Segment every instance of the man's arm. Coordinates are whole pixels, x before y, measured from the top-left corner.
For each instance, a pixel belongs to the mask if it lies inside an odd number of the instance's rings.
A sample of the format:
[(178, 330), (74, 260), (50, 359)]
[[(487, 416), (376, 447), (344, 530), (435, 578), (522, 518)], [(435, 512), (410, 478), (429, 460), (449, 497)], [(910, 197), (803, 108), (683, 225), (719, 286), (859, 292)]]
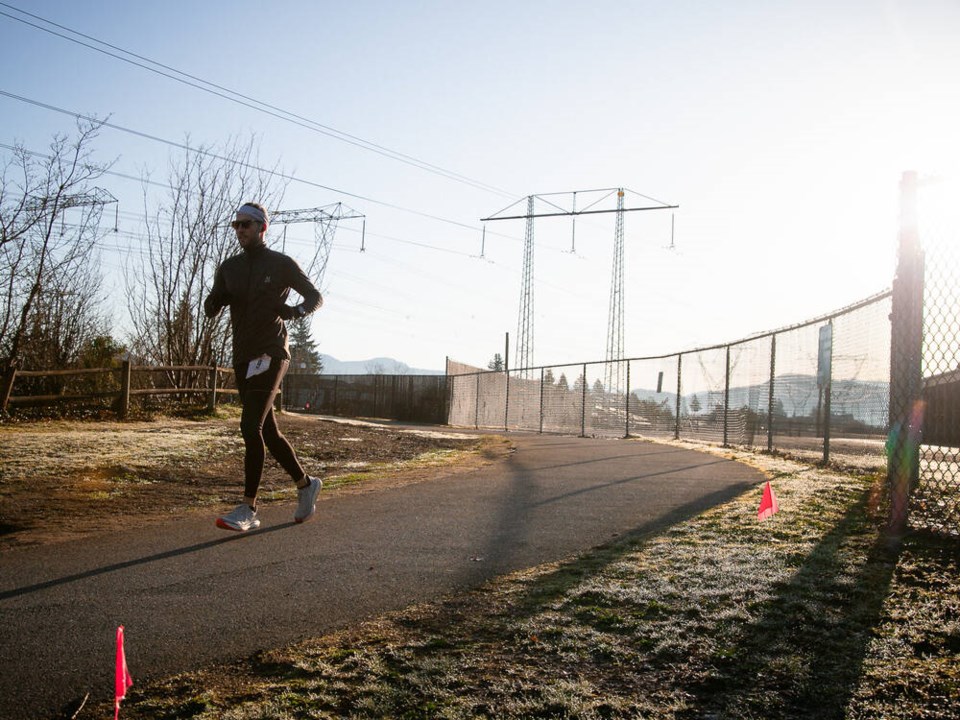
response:
[(301, 295), (303, 299), (301, 303), (295, 306), (284, 305), (281, 309), (280, 315), (282, 319), (287, 320), (303, 317), (314, 312), (322, 306), (323, 302), (322, 295), (312, 282), (295, 261), (289, 258), (290, 269), (289, 287)]
[(205, 315), (209, 318), (215, 317), (220, 311), (225, 306), (229, 303), (229, 297), (226, 289), (226, 285), (223, 278), (222, 267), (219, 267), (216, 272), (213, 286), (209, 294), (204, 301), (204, 309)]

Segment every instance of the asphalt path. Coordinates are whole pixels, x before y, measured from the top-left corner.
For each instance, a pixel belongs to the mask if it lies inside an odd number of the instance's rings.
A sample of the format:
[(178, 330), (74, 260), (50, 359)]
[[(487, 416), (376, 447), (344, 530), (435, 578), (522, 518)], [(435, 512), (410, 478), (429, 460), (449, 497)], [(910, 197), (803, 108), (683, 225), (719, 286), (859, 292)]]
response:
[(569, 557), (619, 537), (656, 532), (756, 486), (764, 477), (748, 466), (710, 454), (634, 440), (610, 440), (509, 433), (517, 449), (509, 457), (480, 469), (375, 492), (327, 496), (318, 506), (318, 520), (300, 526), (292, 522), (293, 505), (264, 507), (260, 531), (240, 535), (216, 529), (212, 517), (191, 517), (66, 543), (4, 552), (0, 564), (0, 719), (51, 718), (89, 692), (92, 701), (112, 698), (116, 627), (125, 626), (127, 661), (135, 681), (162, 677), (217, 662), (226, 662), (346, 627), (384, 612), (472, 588), (499, 574)]

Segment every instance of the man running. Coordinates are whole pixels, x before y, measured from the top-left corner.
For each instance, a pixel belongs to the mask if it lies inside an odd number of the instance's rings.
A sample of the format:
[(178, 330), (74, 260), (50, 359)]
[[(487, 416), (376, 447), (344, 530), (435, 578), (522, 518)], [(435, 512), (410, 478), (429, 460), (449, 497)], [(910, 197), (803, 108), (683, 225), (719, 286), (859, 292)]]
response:
[[(243, 502), (231, 512), (217, 519), (216, 524), (220, 528), (242, 532), (258, 528), (257, 499), (267, 449), (298, 486), (298, 505), (293, 519), (300, 524), (315, 517), (317, 497), (322, 486), (321, 480), (306, 474), (290, 444), (279, 430), (273, 410), (273, 404), (290, 361), (285, 321), (306, 316), (322, 306), (321, 294), (292, 258), (266, 247), (264, 238), (269, 222), (267, 210), (258, 203), (244, 203), (237, 211), (235, 220), (231, 223), (243, 252), (226, 259), (217, 270), (211, 291), (203, 304), (207, 317), (214, 317), (229, 304), (233, 342), (233, 364), (242, 405), (240, 427), (245, 446), (245, 481)], [(296, 306), (287, 305), (290, 289), (300, 294), (304, 300)]]

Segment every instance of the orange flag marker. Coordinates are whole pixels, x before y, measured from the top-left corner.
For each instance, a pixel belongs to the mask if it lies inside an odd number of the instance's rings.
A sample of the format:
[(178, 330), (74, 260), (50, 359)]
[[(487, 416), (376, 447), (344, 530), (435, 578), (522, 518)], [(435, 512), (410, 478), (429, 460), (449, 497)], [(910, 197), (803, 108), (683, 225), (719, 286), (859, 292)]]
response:
[(116, 656), (115, 687), (115, 720), (118, 720), (119, 716), (120, 703), (125, 697), (127, 689), (133, 685), (133, 680), (129, 672), (125, 656), (124, 643), (124, 629), (122, 625), (117, 628), (116, 641), (117, 639)]
[(760, 505), (758, 511), (758, 520), (764, 520), (771, 517), (779, 511), (778, 502), (769, 480), (765, 485)]

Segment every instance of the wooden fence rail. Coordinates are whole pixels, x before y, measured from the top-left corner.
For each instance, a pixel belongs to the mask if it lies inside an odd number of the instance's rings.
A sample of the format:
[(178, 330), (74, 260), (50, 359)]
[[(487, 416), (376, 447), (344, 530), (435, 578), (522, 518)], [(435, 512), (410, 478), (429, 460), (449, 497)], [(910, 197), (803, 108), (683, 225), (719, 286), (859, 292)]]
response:
[[(218, 396), (236, 395), (238, 390), (223, 387), (219, 380), (220, 373), (233, 374), (233, 369), (214, 366), (193, 365), (187, 366), (153, 366), (135, 365), (125, 360), (119, 368), (99, 368), (40, 371), (9, 369), (0, 379), (0, 413), (6, 412), (11, 405), (56, 405), (66, 402), (118, 397), (118, 413), (122, 418), (128, 414), (131, 397), (174, 395), (208, 395), (208, 409), (215, 409)], [(99, 390), (77, 393), (13, 395), (15, 382), (19, 378), (46, 378), (85, 375), (118, 375), (119, 390)], [(159, 372), (207, 372), (208, 380), (206, 387), (183, 387), (173, 386), (150, 388), (138, 388), (131, 386), (134, 373), (145, 374)]]

